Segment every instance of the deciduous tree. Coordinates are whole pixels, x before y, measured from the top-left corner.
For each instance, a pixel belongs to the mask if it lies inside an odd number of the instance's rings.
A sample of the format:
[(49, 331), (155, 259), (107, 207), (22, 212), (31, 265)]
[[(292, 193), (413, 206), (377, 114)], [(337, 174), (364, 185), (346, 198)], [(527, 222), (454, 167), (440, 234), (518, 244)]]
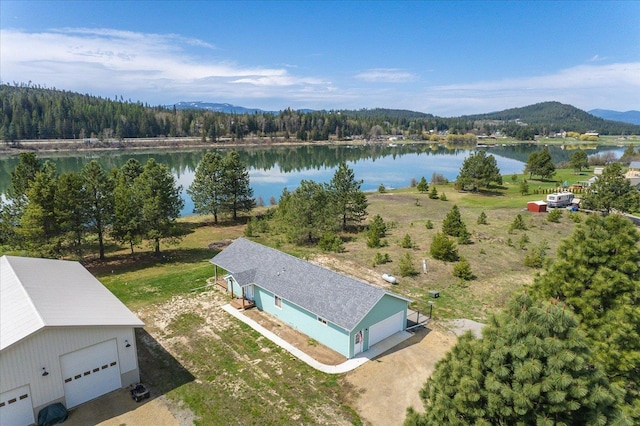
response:
[(581, 172), (582, 168), (586, 168), (589, 166), (588, 161), (588, 157), (586, 152), (580, 149), (574, 152), (571, 157), (569, 162), (571, 167), (573, 168), (575, 172)]

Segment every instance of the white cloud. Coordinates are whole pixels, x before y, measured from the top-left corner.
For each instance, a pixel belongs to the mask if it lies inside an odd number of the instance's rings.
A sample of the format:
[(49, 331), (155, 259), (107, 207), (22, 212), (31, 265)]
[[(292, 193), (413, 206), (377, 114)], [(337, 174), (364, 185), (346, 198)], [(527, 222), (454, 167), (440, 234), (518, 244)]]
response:
[(416, 81), (418, 79), (417, 76), (411, 73), (400, 69), (392, 68), (375, 68), (355, 75), (356, 78), (362, 80), (369, 82), (401, 83)]
[(596, 108), (625, 109), (640, 109), (640, 63), (615, 63), (604, 65), (581, 65), (561, 70), (556, 73), (540, 76), (437, 86), (428, 88), (419, 95), (422, 99), (419, 110), (431, 112), (442, 115), (455, 115), (487, 112), (547, 101), (557, 101), (573, 105), (584, 110)]
[(30, 33), (14, 30), (0, 30), (2, 80), (6, 82), (31, 80), (36, 84), (98, 94), (135, 93), (141, 100), (152, 103), (166, 101), (170, 97), (177, 100), (191, 97), (206, 98), (218, 98), (231, 95), (233, 99), (282, 95), (282, 88), (294, 92), (312, 87), (320, 91), (333, 87), (331, 82), (318, 78), (293, 75), (284, 67), (279, 68), (241, 65), (231, 61), (219, 59), (213, 55), (218, 50), (208, 42), (172, 34), (150, 34), (108, 29), (65, 28), (36, 33)]

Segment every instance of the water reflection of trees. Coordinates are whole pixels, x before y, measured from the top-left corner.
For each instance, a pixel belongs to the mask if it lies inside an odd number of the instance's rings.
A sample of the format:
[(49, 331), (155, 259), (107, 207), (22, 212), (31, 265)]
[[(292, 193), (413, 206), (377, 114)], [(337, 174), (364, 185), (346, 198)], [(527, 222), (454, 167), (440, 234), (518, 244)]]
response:
[[(239, 153), (242, 161), (251, 168), (268, 171), (277, 167), (279, 171), (285, 173), (335, 168), (342, 162), (356, 162), (364, 160), (375, 160), (387, 157), (395, 159), (407, 155), (453, 155), (467, 151), (471, 148), (424, 144), (410, 144), (394, 146), (383, 144), (355, 146), (335, 145), (272, 146), (264, 147), (257, 146), (215, 149), (223, 154), (232, 149), (236, 149)], [(40, 159), (55, 162), (58, 173), (79, 171), (91, 160), (96, 159), (102, 167), (109, 170), (120, 167), (130, 158), (134, 158), (143, 164), (150, 158), (167, 165), (178, 178), (184, 174), (195, 170), (207, 149), (178, 151), (168, 150), (144, 151), (107, 151), (84, 153), (50, 153), (37, 155)], [(489, 149), (489, 153), (525, 163), (530, 153), (542, 146), (535, 144), (498, 145)], [(10, 185), (10, 175), (18, 162), (18, 156), (13, 156), (0, 160), (0, 192), (4, 193)], [(555, 163), (568, 161), (573, 151), (550, 145), (549, 150)], [(600, 146), (586, 152), (592, 154), (620, 148), (608, 146)]]

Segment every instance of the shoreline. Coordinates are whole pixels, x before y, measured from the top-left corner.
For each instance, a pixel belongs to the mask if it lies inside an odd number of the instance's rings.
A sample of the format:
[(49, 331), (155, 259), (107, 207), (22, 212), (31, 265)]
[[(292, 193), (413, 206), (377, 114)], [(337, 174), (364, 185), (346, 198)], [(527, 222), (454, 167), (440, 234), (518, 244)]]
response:
[[(320, 146), (384, 146), (423, 145), (451, 146), (443, 141), (413, 140), (389, 140), (388, 138), (372, 140), (364, 139), (312, 141), (288, 140), (281, 138), (253, 138), (241, 140), (234, 140), (228, 139), (212, 142), (203, 142), (200, 138), (190, 137), (177, 137), (173, 138), (133, 138), (120, 140), (92, 141), (88, 142), (74, 139), (23, 140), (8, 144), (0, 145), (0, 157), (18, 155), (23, 152), (48, 153), (79, 153), (109, 151), (126, 151), (180, 149), (200, 149), (246, 147), (294, 147), (315, 145)], [(607, 136), (605, 140), (594, 142), (574, 140), (544, 138), (532, 141), (521, 141), (512, 139), (494, 140), (490, 144), (482, 143), (476, 143), (475, 148), (489, 148), (501, 145), (516, 145), (537, 143), (543, 145), (567, 145), (573, 148), (586, 147), (609, 146), (613, 145), (622, 146), (638, 144), (640, 140), (632, 139), (622, 139), (622, 136)], [(453, 144), (453, 148), (462, 146)]]

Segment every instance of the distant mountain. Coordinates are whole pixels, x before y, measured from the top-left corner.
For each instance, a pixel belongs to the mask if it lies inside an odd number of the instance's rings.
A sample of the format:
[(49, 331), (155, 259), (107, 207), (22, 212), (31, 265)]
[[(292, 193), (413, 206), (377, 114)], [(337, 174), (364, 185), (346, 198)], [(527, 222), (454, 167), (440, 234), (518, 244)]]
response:
[[(199, 101), (194, 101), (188, 102), (182, 101), (175, 104), (175, 108), (178, 110), (197, 109), (202, 110), (208, 110), (216, 112), (240, 114), (272, 113), (277, 115), (277, 112), (271, 111), (266, 111), (255, 108), (246, 108), (241, 106), (237, 106), (226, 103), (211, 103)], [(172, 105), (166, 107), (171, 108), (174, 106)]]
[(495, 124), (512, 122), (521, 125), (529, 125), (543, 127), (548, 130), (559, 129), (570, 131), (576, 131), (582, 133), (590, 131), (594, 131), (604, 134), (635, 134), (640, 131), (640, 127), (636, 125), (603, 119), (572, 106), (558, 102), (543, 102), (523, 107), (509, 109), (497, 112), (465, 116), (460, 117), (461, 120), (491, 122)]
[(639, 125), (640, 125), (640, 111), (634, 110), (623, 112), (611, 110), (599, 109), (594, 109), (587, 112), (593, 115), (607, 120), (610, 120)]

